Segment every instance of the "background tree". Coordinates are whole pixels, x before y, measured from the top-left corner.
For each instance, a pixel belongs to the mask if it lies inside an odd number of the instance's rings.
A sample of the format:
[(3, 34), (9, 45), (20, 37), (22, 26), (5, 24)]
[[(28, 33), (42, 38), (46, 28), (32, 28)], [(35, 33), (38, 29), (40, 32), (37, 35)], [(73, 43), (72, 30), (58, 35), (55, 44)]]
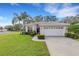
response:
[(22, 24), (15, 24), (14, 26), (14, 30), (17, 31), (22, 30)]
[[(26, 12), (22, 12), (22, 13), (18, 15), (19, 14), (15, 13), (16, 18), (14, 17), (12, 21), (12, 23), (18, 22), (20, 24), (22, 24), (24, 30), (25, 30), (26, 24), (32, 22), (32, 17), (29, 16)], [(16, 22), (14, 22), (14, 21), (15, 21)]]
[(75, 15), (77, 16), (68, 16), (63, 19), (63, 22), (66, 23), (78, 23), (79, 21), (79, 15)]
[(1, 33), (3, 31), (3, 27), (1, 25), (0, 29)]
[(58, 20), (56, 16), (49, 16), (49, 20), (50, 19), (49, 21), (56, 21)]
[(21, 20), (22, 22), (21, 15), (19, 15), (16, 13), (14, 13), (14, 18), (13, 18), (17, 24), (17, 21), (20, 25)]
[(57, 16), (44, 16), (44, 21), (47, 22), (52, 21), (56, 21), (59, 20), (55, 17)]
[(50, 18), (49, 16), (44, 16), (44, 20), (45, 22), (49, 22)]
[(32, 17), (27, 14), (26, 12), (22, 12), (20, 15), (21, 19), (23, 23), (23, 28), (25, 32), (25, 30), (26, 24), (31, 22), (32, 21)]
[(43, 17), (40, 15), (41, 16), (36, 16), (34, 17), (34, 21), (37, 22), (43, 21)]
[(15, 25), (17, 21), (16, 18), (18, 17), (13, 17), (12, 22), (13, 25)]
[(13, 26), (12, 25), (8, 25), (3, 28), (7, 29), (9, 31), (13, 31)]

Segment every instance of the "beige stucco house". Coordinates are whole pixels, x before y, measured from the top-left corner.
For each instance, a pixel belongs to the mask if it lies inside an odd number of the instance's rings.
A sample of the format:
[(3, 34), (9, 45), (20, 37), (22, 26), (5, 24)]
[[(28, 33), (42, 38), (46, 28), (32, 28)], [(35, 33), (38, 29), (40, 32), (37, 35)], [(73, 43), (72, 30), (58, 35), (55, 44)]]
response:
[(32, 23), (26, 24), (26, 31), (28, 31), (28, 29), (36, 31), (38, 30), (38, 26), (39, 28), (39, 32), (40, 34), (44, 34), (46, 36), (65, 36), (65, 32), (67, 31), (67, 27), (70, 25), (68, 23), (64, 23), (54, 22), (36, 22)]

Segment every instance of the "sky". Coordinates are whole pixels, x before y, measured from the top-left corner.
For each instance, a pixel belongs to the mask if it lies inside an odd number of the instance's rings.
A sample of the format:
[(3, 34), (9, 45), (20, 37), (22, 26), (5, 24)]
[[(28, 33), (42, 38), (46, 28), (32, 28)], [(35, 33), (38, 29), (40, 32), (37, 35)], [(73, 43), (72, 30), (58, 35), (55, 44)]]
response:
[(46, 15), (51, 16), (49, 15), (55, 16), (60, 19), (68, 16), (74, 16), (78, 14), (79, 14), (79, 3), (21, 3), (23, 4), (19, 3), (0, 3), (0, 26), (3, 26), (13, 24), (11, 23), (14, 16), (14, 13), (20, 14), (20, 13), (25, 11), (26, 13), (27, 11), (27, 14), (33, 17), (39, 15), (45, 16)]

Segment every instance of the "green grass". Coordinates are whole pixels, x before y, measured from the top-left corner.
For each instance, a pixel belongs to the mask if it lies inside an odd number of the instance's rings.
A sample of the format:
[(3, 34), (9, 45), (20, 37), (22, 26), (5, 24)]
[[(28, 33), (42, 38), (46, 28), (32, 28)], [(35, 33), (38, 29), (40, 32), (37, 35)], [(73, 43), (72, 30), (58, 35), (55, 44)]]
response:
[(20, 35), (19, 33), (15, 32), (13, 33), (0, 35), (0, 56), (48, 56), (49, 54), (48, 50), (46, 46), (45, 42), (40, 42), (32, 41), (32, 37), (28, 35)]

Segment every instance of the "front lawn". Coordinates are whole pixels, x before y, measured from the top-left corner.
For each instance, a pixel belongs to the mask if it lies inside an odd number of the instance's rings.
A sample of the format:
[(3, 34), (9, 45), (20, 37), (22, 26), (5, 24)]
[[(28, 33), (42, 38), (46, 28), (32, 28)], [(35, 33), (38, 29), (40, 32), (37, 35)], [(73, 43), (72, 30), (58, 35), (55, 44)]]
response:
[(0, 56), (48, 56), (49, 55), (48, 50), (46, 46), (45, 42), (38, 42), (32, 41), (32, 37), (28, 35), (20, 35), (19, 33), (15, 32), (13, 33), (0, 35)]

